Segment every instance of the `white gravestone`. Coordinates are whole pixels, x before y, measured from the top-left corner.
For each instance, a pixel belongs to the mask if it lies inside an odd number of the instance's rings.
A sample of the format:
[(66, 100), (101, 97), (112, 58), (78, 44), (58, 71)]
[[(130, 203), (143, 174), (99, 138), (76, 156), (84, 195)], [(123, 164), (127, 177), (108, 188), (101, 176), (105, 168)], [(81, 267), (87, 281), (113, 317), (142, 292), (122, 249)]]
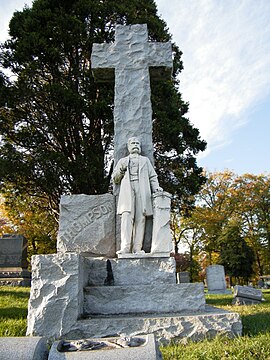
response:
[(157, 192), (153, 194), (153, 227), (152, 240), (151, 253), (164, 253), (168, 255), (173, 249), (172, 237), (170, 230), (170, 218), (171, 198), (171, 194), (163, 191), (161, 192)]
[(206, 271), (206, 275), (208, 292), (215, 293), (225, 293), (227, 292), (226, 288), (226, 284), (224, 266), (220, 265), (211, 265), (207, 267)]
[(126, 155), (126, 140), (136, 134), (140, 136), (144, 151), (144, 155), (148, 157), (152, 163), (153, 161), (152, 128), (152, 117), (151, 96), (149, 68), (155, 68), (161, 70), (159, 74), (170, 78), (172, 66), (172, 48), (170, 42), (161, 43), (159, 42), (148, 42), (148, 32), (146, 23), (127, 26), (117, 25), (115, 32), (115, 42), (111, 44), (93, 44), (91, 64), (96, 80), (102, 80), (115, 79), (114, 118), (114, 159), (116, 164), (118, 160)]

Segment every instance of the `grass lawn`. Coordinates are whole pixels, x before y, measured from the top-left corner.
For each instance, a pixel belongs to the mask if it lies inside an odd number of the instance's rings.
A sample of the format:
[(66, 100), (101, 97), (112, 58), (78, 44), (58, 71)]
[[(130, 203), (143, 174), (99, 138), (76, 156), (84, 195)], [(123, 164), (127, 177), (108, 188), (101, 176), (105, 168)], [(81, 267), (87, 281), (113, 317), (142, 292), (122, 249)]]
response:
[(0, 337), (15, 336), (25, 336), (27, 325), (27, 310), (30, 288), (20, 287), (0, 286)]
[(266, 301), (259, 305), (241, 306), (231, 305), (232, 299), (232, 295), (206, 295), (206, 300), (207, 304), (225, 309), (231, 311), (240, 313), (242, 319), (243, 329), (243, 336), (232, 339), (224, 337), (217, 337), (212, 340), (204, 340), (196, 343), (188, 342), (185, 344), (173, 344), (161, 348), (164, 360), (196, 360), (219, 360), (228, 359), (251, 360), (270, 360), (270, 290), (263, 290), (264, 296)]
[[(217, 337), (212, 340), (204, 340), (197, 343), (188, 342), (184, 344), (172, 344), (168, 346), (161, 347), (164, 360), (178, 360), (176, 359), (193, 360), (197, 359), (206, 360), (234, 359), (245, 360), (270, 360), (270, 290), (264, 290), (264, 297), (266, 301), (261, 304), (250, 306), (231, 306), (232, 295), (206, 295), (206, 300), (208, 304), (226, 309), (232, 311), (240, 313), (243, 325), (243, 336), (238, 338), (230, 339), (223, 337)], [(17, 287), (0, 286), (0, 336), (24, 336), (26, 331), (27, 304), (30, 290), (29, 288)]]

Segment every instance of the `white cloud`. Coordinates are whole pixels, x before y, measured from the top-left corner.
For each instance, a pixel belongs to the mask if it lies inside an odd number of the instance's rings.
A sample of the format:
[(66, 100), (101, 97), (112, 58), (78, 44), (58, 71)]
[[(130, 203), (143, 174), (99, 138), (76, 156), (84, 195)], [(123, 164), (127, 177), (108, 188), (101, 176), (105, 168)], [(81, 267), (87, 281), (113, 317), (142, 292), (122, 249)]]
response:
[(156, 0), (159, 12), (167, 23), (175, 41), (183, 52), (184, 70), (180, 76), (181, 84), (180, 89), (185, 100), (190, 103), (190, 111), (188, 115), (192, 123), (200, 129), (201, 137), (208, 141), (208, 151), (201, 155), (206, 157), (211, 150), (229, 143), (232, 132), (247, 121), (247, 114), (254, 106), (269, 94), (270, 72), (270, 25), (269, 21), (270, 9), (270, 2), (266, 0), (218, 0), (170, 0), (169, 4), (164, 0)]
[(2, 42), (6, 40), (8, 36), (8, 33), (9, 23), (13, 14), (16, 10), (20, 11), (23, 9), (24, 5), (28, 5), (31, 6), (32, 2), (32, 0), (0, 0), (0, 42)]

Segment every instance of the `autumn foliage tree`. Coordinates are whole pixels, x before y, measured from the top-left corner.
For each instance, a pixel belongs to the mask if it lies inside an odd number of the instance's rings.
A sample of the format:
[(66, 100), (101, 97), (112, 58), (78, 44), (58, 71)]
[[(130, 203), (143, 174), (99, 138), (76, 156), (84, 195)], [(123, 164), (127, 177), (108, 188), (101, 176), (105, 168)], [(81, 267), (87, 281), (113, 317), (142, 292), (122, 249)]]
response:
[(228, 170), (226, 171), (206, 174), (207, 180), (196, 197), (197, 200), (196, 205), (189, 217), (185, 218), (178, 217), (179, 231), (180, 235), (188, 227), (193, 234), (189, 239), (182, 238), (182, 242), (188, 246), (188, 241), (199, 233), (199, 242), (201, 251), (206, 254), (205, 261), (205, 265), (217, 263), (220, 261), (227, 266), (228, 275), (242, 277), (246, 274), (247, 278), (253, 272), (258, 275), (270, 274), (269, 248), (270, 210), (270, 175), (260, 175), (248, 174), (238, 175)]

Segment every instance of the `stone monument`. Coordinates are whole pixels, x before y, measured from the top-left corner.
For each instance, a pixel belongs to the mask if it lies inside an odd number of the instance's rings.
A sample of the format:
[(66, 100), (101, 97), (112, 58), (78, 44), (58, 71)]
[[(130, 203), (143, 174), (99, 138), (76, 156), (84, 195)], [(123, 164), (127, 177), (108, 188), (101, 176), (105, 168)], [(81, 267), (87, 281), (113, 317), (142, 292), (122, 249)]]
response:
[(27, 251), (27, 241), (25, 237), (21, 235), (13, 234), (4, 234), (2, 238), (0, 238), (0, 285), (25, 286), (30, 286), (31, 280), (31, 274), (28, 270)]
[(222, 294), (231, 293), (231, 291), (227, 290), (226, 287), (226, 282), (225, 275), (224, 266), (220, 265), (211, 265), (207, 267), (206, 272), (206, 276), (208, 292), (210, 293), (217, 294)]
[[(232, 336), (241, 334), (241, 322), (238, 315), (217, 309), (206, 312), (203, 283), (183, 284), (176, 284), (175, 273), (175, 261), (170, 255), (172, 244), (169, 225), (170, 203), (170, 195), (158, 187), (156, 174), (153, 168), (152, 115), (150, 96), (150, 76), (170, 76), (172, 64), (171, 43), (148, 43), (147, 25), (118, 26), (115, 35), (115, 42), (111, 44), (94, 44), (91, 60), (96, 79), (103, 81), (115, 79), (115, 102), (114, 113), (115, 129), (114, 148), (115, 165), (120, 161), (122, 171), (135, 179), (140, 177), (140, 153), (135, 156), (132, 169), (126, 164), (121, 164), (121, 159), (128, 156), (126, 145), (128, 139), (133, 138), (141, 148), (144, 163), (153, 182), (153, 192), (152, 201), (153, 229), (151, 236), (151, 248), (147, 252), (134, 248), (134, 239), (129, 237), (130, 246), (116, 256), (116, 250), (122, 250), (115, 223), (119, 189), (115, 186), (114, 195), (108, 194), (93, 196), (80, 195), (62, 196), (60, 203), (60, 219), (58, 239), (58, 254), (33, 256), (32, 261), (32, 269), (33, 275), (28, 314), (28, 335), (36, 335), (59, 339), (85, 339), (121, 336), (134, 336), (154, 333), (157, 340), (164, 343), (187, 336), (195, 340), (222, 332)], [(132, 215), (127, 217), (132, 220), (132, 230), (137, 224)], [(143, 215), (147, 215), (142, 204), (143, 208)]]

